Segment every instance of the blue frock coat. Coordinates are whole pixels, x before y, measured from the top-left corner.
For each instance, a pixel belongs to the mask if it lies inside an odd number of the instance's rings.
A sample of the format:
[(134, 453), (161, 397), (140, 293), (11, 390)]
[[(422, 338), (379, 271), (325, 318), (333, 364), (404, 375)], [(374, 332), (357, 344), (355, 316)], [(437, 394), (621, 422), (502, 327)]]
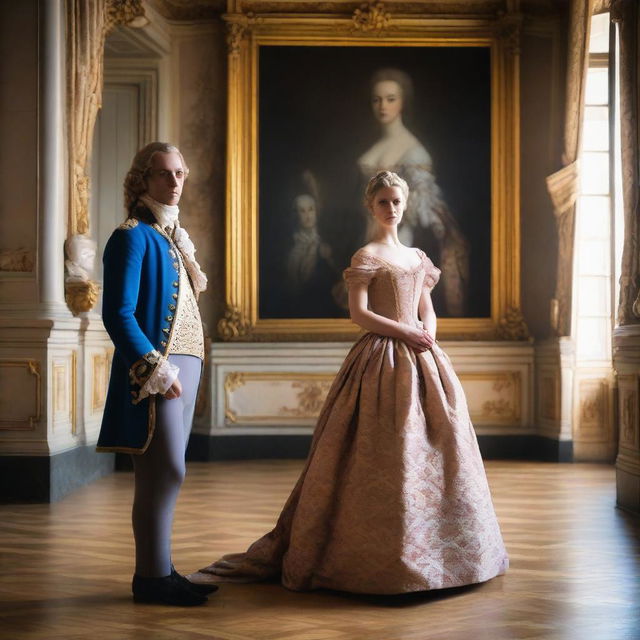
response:
[(101, 429), (97, 445), (97, 451), (118, 451), (139, 454), (144, 453), (151, 440), (155, 426), (155, 394), (135, 403), (141, 383), (132, 379), (130, 369), (145, 355), (154, 350), (166, 357), (174, 322), (179, 288), (179, 265), (177, 261), (175, 245), (156, 227), (131, 217), (127, 222), (114, 231), (105, 248), (103, 260), (103, 322), (115, 346), (110, 379)]

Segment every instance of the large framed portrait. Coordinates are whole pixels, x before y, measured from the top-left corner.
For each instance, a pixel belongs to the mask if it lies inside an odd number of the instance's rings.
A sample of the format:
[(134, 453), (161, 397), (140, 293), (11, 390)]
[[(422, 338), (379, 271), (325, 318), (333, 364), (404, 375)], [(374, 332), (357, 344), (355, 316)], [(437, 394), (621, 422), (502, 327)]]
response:
[(441, 337), (479, 339), (523, 337), (519, 310), (518, 69), (514, 32), (494, 18), (440, 21), (420, 16), (385, 16), (384, 24), (375, 29), (358, 29), (353, 16), (249, 15), (240, 12), (226, 15), (230, 27), (229, 78), (227, 244), (227, 312), (218, 329), (224, 339), (247, 340), (345, 339), (359, 331), (348, 319), (347, 291), (341, 276), (353, 253), (370, 239), (370, 215), (362, 200), (367, 179), (383, 168), (395, 171), (408, 182), (410, 194), (399, 235), (405, 244), (423, 249), (443, 273), (433, 295)]

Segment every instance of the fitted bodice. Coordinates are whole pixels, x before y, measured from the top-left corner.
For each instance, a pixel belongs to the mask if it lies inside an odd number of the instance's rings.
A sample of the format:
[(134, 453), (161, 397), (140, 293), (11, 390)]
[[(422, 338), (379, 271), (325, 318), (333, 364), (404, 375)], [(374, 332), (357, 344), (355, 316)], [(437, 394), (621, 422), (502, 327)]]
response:
[(416, 250), (420, 258), (419, 264), (409, 269), (391, 263), (361, 248), (352, 258), (351, 267), (344, 271), (344, 277), (348, 285), (359, 283), (368, 284), (368, 299), (369, 307), (374, 313), (405, 324), (419, 326), (418, 306), (423, 289), (431, 290), (439, 280), (440, 272), (422, 251)]

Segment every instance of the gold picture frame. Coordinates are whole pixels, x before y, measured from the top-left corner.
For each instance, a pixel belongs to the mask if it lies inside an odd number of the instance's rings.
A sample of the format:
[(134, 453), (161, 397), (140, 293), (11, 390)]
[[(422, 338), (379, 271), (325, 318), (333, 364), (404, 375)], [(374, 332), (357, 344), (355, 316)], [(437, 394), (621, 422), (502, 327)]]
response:
[[(352, 340), (360, 331), (350, 320), (333, 318), (261, 318), (259, 314), (259, 227), (258, 208), (259, 52), (261, 46), (371, 47), (487, 47), (490, 51), (491, 230), (490, 313), (487, 317), (439, 318), (439, 337), (449, 339), (486, 340), (496, 339), (519, 340), (528, 339), (528, 331), (520, 310), (520, 291), (519, 94), (519, 50), (520, 16), (515, 11), (474, 17), (392, 13), (380, 3), (365, 5), (348, 13), (339, 12), (349, 3), (322, 3), (327, 13), (281, 13), (275, 11), (288, 3), (261, 3), (232, 0), (224, 17), (228, 30), (228, 126), (226, 232), (226, 313), (217, 326), (222, 340), (247, 341)], [(260, 6), (273, 12), (259, 14)]]

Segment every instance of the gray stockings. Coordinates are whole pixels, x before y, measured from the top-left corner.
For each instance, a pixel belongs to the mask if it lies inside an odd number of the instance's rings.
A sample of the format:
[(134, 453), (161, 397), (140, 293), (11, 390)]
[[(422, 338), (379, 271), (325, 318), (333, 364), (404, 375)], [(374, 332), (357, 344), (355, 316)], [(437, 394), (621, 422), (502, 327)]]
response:
[(175, 503), (185, 475), (185, 453), (191, 429), (202, 366), (202, 362), (198, 357), (183, 355), (170, 355), (168, 360), (180, 368), (179, 379), (182, 385), (182, 396), (168, 401), (159, 395), (156, 400), (156, 422), (154, 435), (145, 454), (133, 456), (135, 479), (135, 494), (132, 515), (136, 552), (136, 574), (143, 577), (162, 577), (171, 574), (171, 546), (170, 542)]

